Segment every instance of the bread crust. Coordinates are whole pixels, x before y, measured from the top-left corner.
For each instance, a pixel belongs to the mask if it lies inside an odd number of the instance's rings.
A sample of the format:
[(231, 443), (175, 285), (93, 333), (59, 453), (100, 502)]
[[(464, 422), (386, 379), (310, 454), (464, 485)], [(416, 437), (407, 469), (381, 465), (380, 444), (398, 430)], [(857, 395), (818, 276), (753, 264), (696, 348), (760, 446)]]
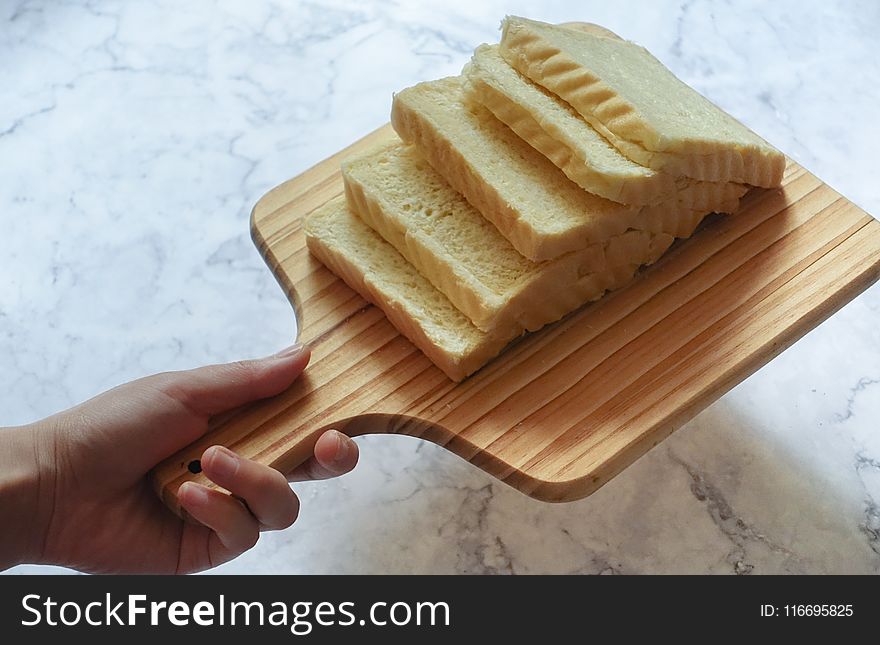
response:
[[(785, 166), (784, 156), (717, 107), (712, 105), (724, 121), (737, 126), (754, 141), (743, 145), (729, 145), (715, 140), (667, 136), (640, 113), (639, 108), (545, 35), (552, 29), (570, 30), (516, 17), (509, 17), (504, 20), (500, 51), (502, 56), (511, 66), (536, 83), (561, 97), (626, 156), (639, 164), (677, 176), (682, 175), (705, 181), (742, 183), (764, 187), (779, 186)], [(646, 60), (657, 61), (648, 52), (642, 49)], [(682, 83), (683, 91), (693, 91)], [(582, 38), (597, 38), (586, 33)], [(622, 43), (628, 47), (637, 47), (631, 43)], [(598, 39), (616, 44), (612, 39)], [(665, 70), (658, 60), (656, 65)]]
[(585, 136), (592, 127), (582, 120), (579, 131), (575, 131), (549, 118), (547, 111), (540, 108), (557, 103), (557, 109), (570, 111), (577, 121), (582, 118), (556, 97), (552, 97), (510, 68), (508, 78), (499, 78), (495, 69), (488, 65), (496, 57), (503, 65), (508, 65), (497, 53), (497, 46), (480, 45), (464, 71), (466, 97), (484, 106), (522, 138), (549, 159), (565, 173), (567, 177), (587, 191), (618, 203), (639, 206), (658, 203), (673, 197), (677, 187), (673, 176), (634, 163), (621, 155), (621, 162), (614, 169), (603, 166), (590, 157), (589, 143), (598, 148), (611, 146), (599, 134), (593, 131), (597, 141), (590, 142)]

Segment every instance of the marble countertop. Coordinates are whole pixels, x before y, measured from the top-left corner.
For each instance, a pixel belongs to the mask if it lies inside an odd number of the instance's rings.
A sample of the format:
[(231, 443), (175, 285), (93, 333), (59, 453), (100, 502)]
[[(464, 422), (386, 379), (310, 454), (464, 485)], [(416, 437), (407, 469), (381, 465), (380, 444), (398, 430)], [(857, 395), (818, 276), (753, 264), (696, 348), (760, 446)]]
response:
[[(289, 343), (295, 333), (293, 312), (249, 239), (248, 212), (260, 195), (388, 120), (392, 92), (418, 81), (457, 73), (478, 43), (495, 40), (505, 12), (556, 22), (579, 19), (597, 22), (647, 46), (677, 74), (869, 212), (880, 215), (880, 192), (875, 159), (879, 148), (880, 64), (876, 52), (880, 5), (873, 2), (544, 2), (445, 0), (441, 2), (140, 2), (17, 0), (0, 6), (0, 210), (2, 214), (0, 302), (0, 424), (29, 423), (119, 383), (152, 372), (267, 354)], [(339, 480), (295, 485), (303, 500), (301, 518), (289, 531), (264, 535), (254, 550), (217, 570), (228, 573), (423, 573), (880, 572), (880, 288), (875, 286), (689, 423), (590, 498), (560, 506), (533, 501), (438, 447), (414, 439), (382, 436), (359, 439), (363, 458), (357, 471)], [(12, 572), (58, 571), (28, 566)]]

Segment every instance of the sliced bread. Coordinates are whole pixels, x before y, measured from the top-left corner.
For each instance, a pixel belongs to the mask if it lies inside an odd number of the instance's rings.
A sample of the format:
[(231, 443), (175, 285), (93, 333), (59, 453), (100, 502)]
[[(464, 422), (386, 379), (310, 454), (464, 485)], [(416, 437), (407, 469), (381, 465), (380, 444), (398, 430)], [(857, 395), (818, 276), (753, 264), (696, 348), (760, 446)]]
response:
[(381, 308), (394, 326), (452, 380), (459, 381), (478, 369), (501, 351), (517, 334), (506, 336), (483, 332), (477, 328), (460, 312), (387, 242), (349, 211), (343, 196), (332, 200), (309, 215), (303, 222), (309, 251), (363, 297)]
[(603, 241), (548, 261), (535, 263), (522, 256), (498, 231), (436, 172), (412, 146), (394, 140), (343, 162), (343, 175), (350, 208), (387, 241), (479, 328), (511, 336), (521, 329), (534, 330), (601, 296), (623, 269), (632, 273), (632, 267), (655, 261), (674, 240), (670, 235), (630, 229)]
[(587, 192), (570, 180), (549, 160), (481, 106), (465, 101), (462, 78), (453, 77), (419, 84), (395, 94), (392, 108), (392, 124), (403, 140), (415, 144), (439, 174), (497, 228), (519, 253), (534, 261), (543, 261), (604, 241), (630, 229), (680, 236), (689, 235), (706, 211), (733, 212), (746, 188), (738, 184), (722, 184), (716, 195), (708, 195), (699, 189), (701, 182), (692, 182), (676, 193), (676, 198), (653, 206), (641, 207), (622, 205)]
[(766, 187), (779, 186), (785, 164), (784, 156), (762, 139), (680, 80), (644, 48), (630, 42), (513, 16), (504, 19), (500, 53), (510, 65), (535, 82), (561, 97), (627, 157), (643, 165), (675, 175), (682, 175), (713, 182), (737, 182)]
[(522, 138), (543, 154), (565, 173), (567, 177), (589, 192), (621, 204), (640, 205), (656, 203), (672, 198), (676, 189), (675, 178), (671, 175), (645, 167), (625, 157), (566, 103), (558, 97), (527, 79), (514, 69), (500, 56), (497, 45), (481, 45), (476, 49), (470, 62), (463, 71), (466, 93), (469, 98), (483, 105)]

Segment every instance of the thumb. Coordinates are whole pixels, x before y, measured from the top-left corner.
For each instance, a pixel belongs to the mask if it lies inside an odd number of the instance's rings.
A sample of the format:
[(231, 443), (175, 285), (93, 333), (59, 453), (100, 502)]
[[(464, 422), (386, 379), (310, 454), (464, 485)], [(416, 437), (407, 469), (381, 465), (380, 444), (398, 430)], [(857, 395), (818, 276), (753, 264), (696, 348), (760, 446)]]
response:
[(283, 391), (302, 373), (310, 358), (310, 349), (301, 345), (294, 345), (268, 357), (206, 366), (186, 371), (170, 372), (149, 377), (158, 381), (154, 384), (167, 395), (174, 399), (195, 416), (206, 418), (259, 399), (270, 397)]
[(294, 346), (266, 358), (208, 366), (186, 371), (168, 372), (149, 376), (115, 388), (61, 414), (67, 421), (56, 426), (80, 438), (70, 444), (83, 447), (83, 458), (90, 459), (94, 471), (125, 478), (145, 471), (166, 457), (196, 440), (207, 430), (209, 417), (258, 399), (269, 397), (284, 391), (302, 372), (310, 358), (309, 348)]

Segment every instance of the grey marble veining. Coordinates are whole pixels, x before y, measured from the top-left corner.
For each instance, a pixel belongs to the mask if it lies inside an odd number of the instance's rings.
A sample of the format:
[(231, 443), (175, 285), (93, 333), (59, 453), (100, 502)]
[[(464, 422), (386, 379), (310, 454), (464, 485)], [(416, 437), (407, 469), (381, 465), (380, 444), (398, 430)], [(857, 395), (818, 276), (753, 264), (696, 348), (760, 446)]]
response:
[[(115, 384), (149, 373), (269, 353), (291, 341), (295, 323), (289, 306), (248, 238), (248, 211), (261, 194), (388, 120), (391, 92), (418, 81), (457, 73), (477, 43), (496, 40), (498, 23), (506, 12), (553, 21), (582, 19), (598, 22), (648, 47), (676, 73), (868, 211), (880, 215), (875, 158), (879, 148), (880, 62), (876, 54), (880, 4), (873, 2), (471, 2), (111, 2), (71, 0), (50, 2), (11, 1), (0, 4), (0, 255), (4, 261), (0, 292), (0, 425), (28, 422), (69, 406)], [(362, 462), (357, 471), (337, 481), (295, 485), (303, 500), (301, 519), (288, 531), (265, 535), (253, 551), (218, 569), (222, 572), (713, 573), (880, 572), (880, 292), (876, 286), (747, 380), (591, 497), (565, 506), (536, 503), (434, 445), (403, 437), (361, 438)], [(44, 567), (18, 567), (17, 572), (55, 570)]]

